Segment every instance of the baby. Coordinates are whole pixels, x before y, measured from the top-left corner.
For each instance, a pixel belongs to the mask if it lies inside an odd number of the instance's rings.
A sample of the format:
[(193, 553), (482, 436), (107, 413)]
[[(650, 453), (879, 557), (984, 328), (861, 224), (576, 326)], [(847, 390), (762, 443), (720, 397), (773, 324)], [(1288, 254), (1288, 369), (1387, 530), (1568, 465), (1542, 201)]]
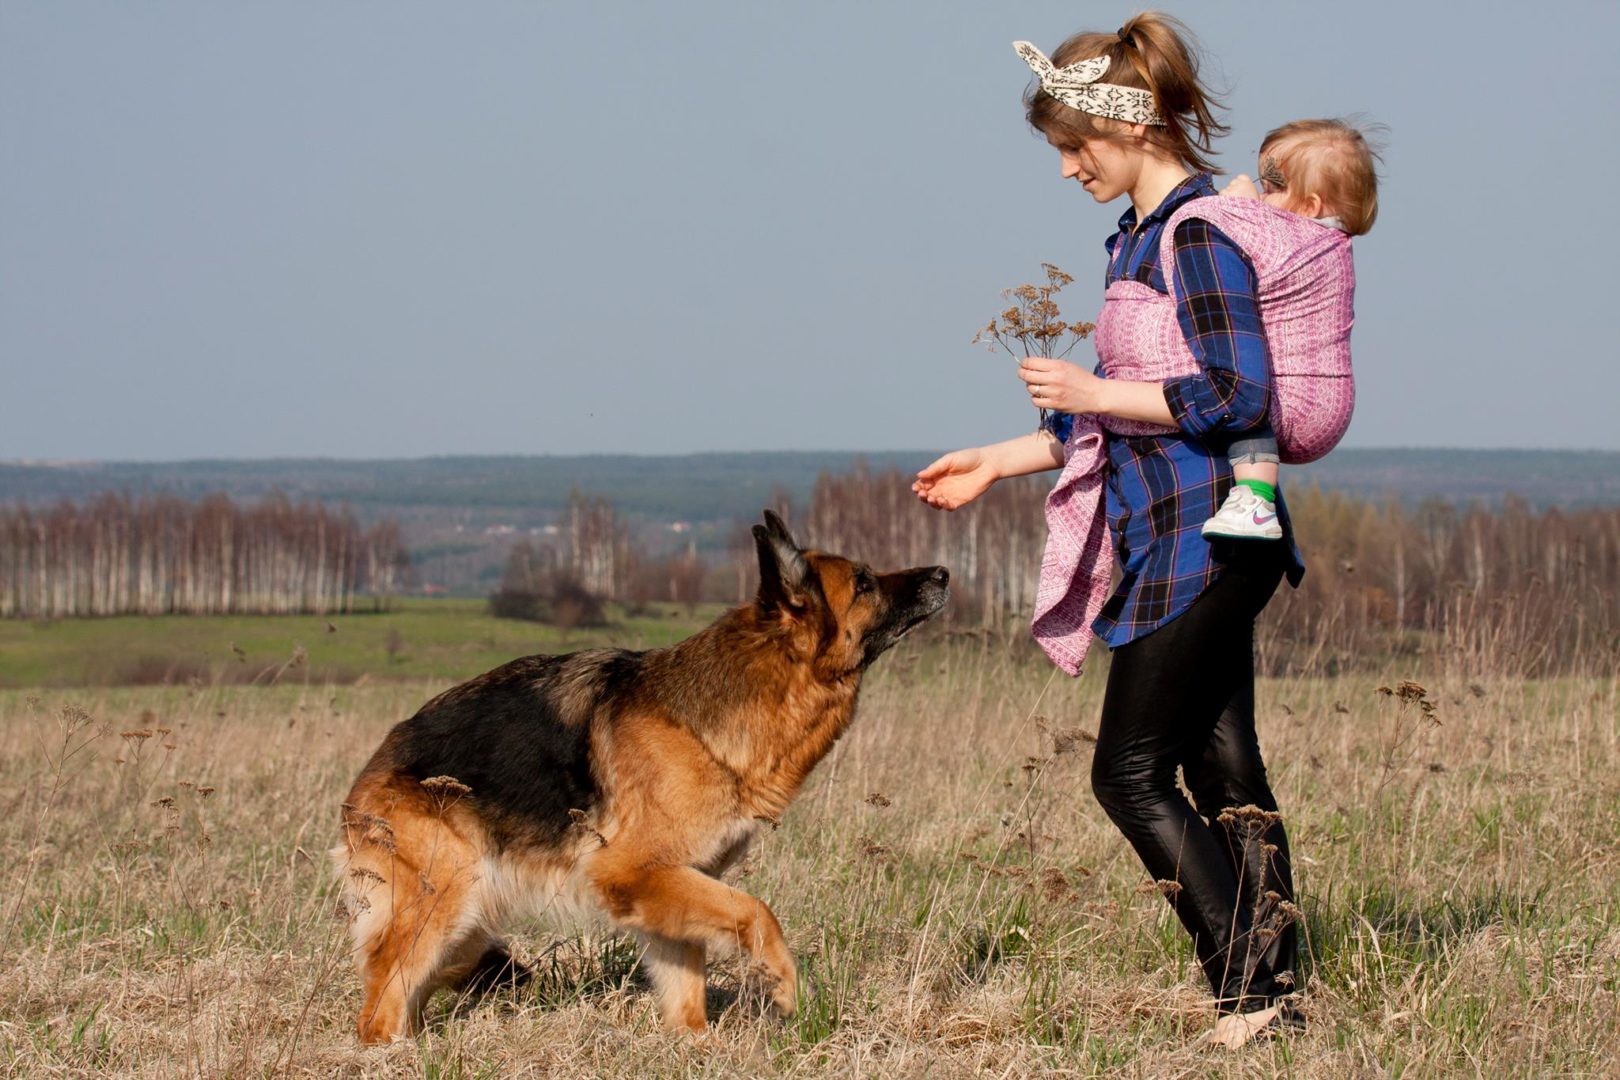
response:
[[(1246, 176), (1237, 176), (1221, 191), (1223, 196), (1258, 200), (1342, 234), (1310, 268), (1288, 270), (1283, 277), (1261, 280), (1260, 296), (1274, 368), (1273, 422), (1290, 426), (1283, 443), (1291, 461), (1312, 461), (1335, 445), (1348, 425), (1354, 392), (1349, 373), (1349, 328), (1354, 279), (1348, 239), (1369, 231), (1377, 214), (1376, 156), (1360, 130), (1341, 119), (1297, 120), (1269, 132), (1259, 151), (1259, 188)], [(1201, 527), (1204, 537), (1280, 539), (1283, 534), (1275, 506), (1280, 463), (1278, 433), (1270, 423), (1233, 441), (1228, 450), (1235, 482), (1223, 506)]]

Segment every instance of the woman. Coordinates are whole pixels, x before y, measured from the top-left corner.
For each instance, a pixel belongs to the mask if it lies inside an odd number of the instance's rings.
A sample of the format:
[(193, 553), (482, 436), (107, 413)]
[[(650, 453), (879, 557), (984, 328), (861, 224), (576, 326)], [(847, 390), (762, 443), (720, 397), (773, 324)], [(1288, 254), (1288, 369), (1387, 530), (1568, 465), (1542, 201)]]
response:
[[(1080, 33), (1064, 42), (1049, 61), (1023, 42), (1018, 47), (1040, 79), (1025, 97), (1028, 121), (1060, 152), (1062, 171), (1102, 204), (1125, 196), (1131, 202), (1109, 242), (1108, 288), (1098, 330), (1103, 367), (1154, 367), (1153, 335), (1130, 332), (1144, 312), (1172, 319), (1198, 363), (1198, 374), (1156, 382), (1101, 378), (1067, 362), (1033, 358), (1019, 369), (1033, 402), (1056, 416), (1047, 429), (1002, 443), (949, 453), (920, 472), (913, 489), (932, 507), (955, 510), (1000, 478), (1062, 467), (1074, 413), (1102, 418), (1107, 523), (1124, 574), (1091, 627), (1113, 650), (1092, 772), (1093, 792), (1162, 888), (1193, 942), (1218, 1006), (1213, 1042), (1235, 1048), (1262, 1032), (1303, 1025), (1302, 1016), (1282, 999), (1294, 991), (1296, 935), (1288, 846), (1255, 736), (1253, 624), (1285, 573), (1295, 584), (1303, 570), (1281, 502), (1284, 543), (1212, 545), (1198, 534), (1233, 483), (1225, 449), (1232, 438), (1265, 422), (1272, 390), (1269, 360), (1258, 314), (1254, 273), (1239, 247), (1206, 220), (1181, 220), (1173, 234), (1175, 298), (1166, 289), (1160, 239), (1170, 214), (1189, 200), (1214, 193), (1208, 157), (1213, 139), (1226, 131), (1212, 116), (1216, 103), (1201, 84), (1184, 26), (1151, 11), (1133, 18), (1115, 33)], [(1179, 766), (1197, 810), (1176, 787)]]

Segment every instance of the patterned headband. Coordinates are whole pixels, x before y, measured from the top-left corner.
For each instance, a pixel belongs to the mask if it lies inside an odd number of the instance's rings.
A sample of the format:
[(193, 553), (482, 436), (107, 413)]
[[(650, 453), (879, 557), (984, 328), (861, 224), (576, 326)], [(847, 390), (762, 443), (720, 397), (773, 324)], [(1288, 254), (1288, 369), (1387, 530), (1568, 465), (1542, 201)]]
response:
[(1131, 124), (1164, 126), (1164, 119), (1156, 107), (1151, 91), (1096, 81), (1107, 72), (1111, 61), (1102, 55), (1059, 69), (1030, 41), (1013, 42), (1013, 47), (1038, 77), (1042, 90), (1066, 105), (1089, 114), (1115, 119)]

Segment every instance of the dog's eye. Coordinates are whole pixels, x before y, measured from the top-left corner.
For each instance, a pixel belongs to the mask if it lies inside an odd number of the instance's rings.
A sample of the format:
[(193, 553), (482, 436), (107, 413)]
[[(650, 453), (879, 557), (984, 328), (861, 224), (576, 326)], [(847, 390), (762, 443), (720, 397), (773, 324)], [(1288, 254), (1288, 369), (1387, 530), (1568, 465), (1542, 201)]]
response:
[(862, 570), (857, 573), (855, 580), (855, 595), (858, 596), (876, 589), (876, 579), (869, 571)]

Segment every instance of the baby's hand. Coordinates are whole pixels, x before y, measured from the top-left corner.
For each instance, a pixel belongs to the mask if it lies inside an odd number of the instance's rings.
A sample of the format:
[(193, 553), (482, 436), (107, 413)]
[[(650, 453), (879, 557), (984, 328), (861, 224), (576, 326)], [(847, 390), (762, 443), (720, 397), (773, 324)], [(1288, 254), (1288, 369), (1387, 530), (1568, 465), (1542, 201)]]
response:
[(1261, 194), (1253, 181), (1247, 174), (1239, 174), (1231, 179), (1220, 191), (1220, 196), (1252, 199), (1261, 199)]

